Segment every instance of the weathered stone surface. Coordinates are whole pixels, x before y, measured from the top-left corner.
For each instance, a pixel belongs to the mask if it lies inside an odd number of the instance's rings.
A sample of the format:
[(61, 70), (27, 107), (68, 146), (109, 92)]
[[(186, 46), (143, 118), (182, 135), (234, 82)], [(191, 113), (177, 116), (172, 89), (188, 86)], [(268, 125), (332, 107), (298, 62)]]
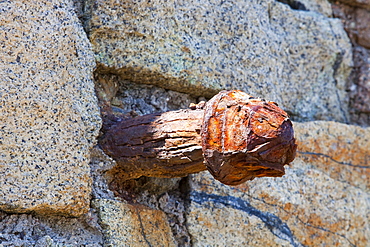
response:
[(351, 98), (350, 102), (350, 106), (351, 120), (355, 123), (365, 126), (370, 126), (370, 50), (360, 46), (354, 46), (354, 60), (355, 64), (354, 68), (354, 72), (351, 77), (351, 84), (349, 93)]
[(277, 1), (288, 4), (292, 9), (300, 10), (305, 11), (312, 11), (323, 14), (324, 15), (328, 17), (332, 17), (332, 13), (331, 4), (326, 0), (298, 0), (300, 1), (292, 0), (277, 0)]
[(0, 122), (0, 209), (12, 212), (21, 212), (56, 213), (77, 216), (87, 212), (89, 205), (91, 178), (88, 164), (89, 160), (89, 151), (94, 143), (100, 127), (100, 118), (92, 80), (92, 73), (95, 63), (88, 41), (69, 1), (31, 1), (17, 0), (13, 1), (1, 1), (0, 6)]
[(252, 95), (259, 96), (278, 102), (295, 119), (307, 120), (317, 119), (347, 121), (347, 102), (345, 90), (345, 80), (349, 74), (351, 62), (351, 46), (339, 20), (328, 18), (323, 15), (308, 11), (299, 11), (291, 9), (288, 5), (271, 0), (263, 1), (249, 1), (239, 0), (235, 2), (222, 1), (160, 1), (162, 0), (118, 3), (114, 0), (108, 1), (96, 0), (90, 7), (90, 18), (87, 27), (99, 67), (101, 73), (114, 73), (136, 82), (154, 84), (181, 92), (189, 93), (195, 96), (204, 95), (210, 97), (222, 89), (240, 89)]
[(362, 46), (366, 48), (370, 48), (370, 25), (369, 27), (370, 20), (370, 10), (359, 8), (349, 6), (344, 4), (337, 3), (333, 5), (333, 12), (334, 16), (343, 19), (344, 27), (348, 34), (352, 42), (356, 45)]
[(358, 32), (358, 44), (369, 49), (370, 47), (370, 24), (369, 26), (370, 20), (370, 10), (363, 9), (357, 8), (355, 13), (356, 17), (356, 28)]
[(351, 186), (370, 192), (370, 128), (363, 128), (351, 125), (340, 124), (335, 122), (314, 121), (305, 123), (294, 123), (294, 127), (298, 146), (298, 156), (304, 163), (309, 164), (312, 169), (318, 170), (333, 179), (340, 182), (349, 184)]
[[(96, 88), (99, 99), (109, 103), (113, 110), (113, 113), (118, 116), (126, 114), (131, 114), (131, 117), (174, 110), (189, 108), (190, 103), (196, 103), (197, 99), (186, 94), (150, 85), (134, 83), (130, 81), (121, 79), (119, 76), (113, 75), (96, 74), (95, 78), (97, 87)], [(199, 100), (206, 100), (201, 96)]]
[(104, 246), (135, 246), (139, 247), (146, 246), (175, 246), (175, 244), (170, 228), (166, 219), (166, 215), (161, 210), (148, 209), (150, 208), (140, 205), (132, 205), (117, 201), (104, 199), (92, 200), (93, 207), (97, 209), (104, 236)]
[[(223, 196), (214, 194), (210, 194), (201, 192), (202, 189), (198, 189), (190, 194), (191, 203), (187, 217), (188, 228), (192, 238), (192, 246), (299, 246), (299, 242), (291, 235), (291, 230), (276, 216), (268, 212), (264, 212), (251, 206), (249, 202), (243, 199), (232, 196)], [(209, 175), (204, 173), (206, 182)], [(203, 176), (201, 174), (196, 176)], [(205, 186), (212, 186), (208, 184)]]
[(306, 123), (295, 123), (295, 134), (298, 145), (298, 154), (291, 166), (286, 168), (286, 175), (281, 178), (260, 178), (235, 187), (225, 186), (215, 180), (207, 173), (201, 173), (192, 175), (189, 182), (190, 192), (187, 218), (188, 228), (192, 238), (194, 246), (212, 245), (216, 240), (222, 247), (231, 240), (232, 245), (277, 246), (366, 246), (370, 239), (370, 218), (368, 213), (370, 209), (369, 172), (370, 129), (330, 122), (310, 122)]
[(3, 212), (0, 212), (0, 246), (9, 247), (21, 246), (28, 247), (59, 247), (76, 246), (97, 247), (102, 246), (103, 240), (100, 227), (97, 221), (96, 215), (91, 211), (83, 217), (77, 218), (70, 218), (59, 216), (45, 216), (26, 214), (7, 214)]
[(352, 6), (364, 8), (370, 9), (370, 0), (339, 0), (336, 2), (341, 2), (349, 5)]
[[(369, 10), (354, 7), (343, 4), (337, 2), (333, 3), (333, 13), (336, 18), (340, 18), (348, 35), (351, 40), (353, 47), (353, 57), (354, 67), (348, 82), (348, 88), (350, 99), (350, 114), (351, 122), (366, 126), (370, 126), (370, 0), (369, 2)], [(352, 4), (359, 1), (351, 1)]]
[[(131, 202), (132, 204), (148, 206), (148, 207), (161, 210), (166, 213), (168, 223), (171, 229), (173, 235), (176, 241), (174, 245), (186, 247), (190, 245), (190, 238), (187, 231), (185, 221), (185, 210), (184, 201), (178, 189), (181, 178), (165, 178), (143, 177), (137, 179), (131, 180), (117, 184), (118, 181), (114, 181), (112, 187), (112, 182), (110, 177), (105, 173), (115, 165), (115, 163), (97, 147), (92, 150), (92, 160), (91, 164), (92, 168), (92, 175), (94, 179), (93, 186), (93, 199), (106, 199), (106, 201), (113, 201), (117, 199), (115, 196)], [(129, 219), (130, 215), (126, 217)]]

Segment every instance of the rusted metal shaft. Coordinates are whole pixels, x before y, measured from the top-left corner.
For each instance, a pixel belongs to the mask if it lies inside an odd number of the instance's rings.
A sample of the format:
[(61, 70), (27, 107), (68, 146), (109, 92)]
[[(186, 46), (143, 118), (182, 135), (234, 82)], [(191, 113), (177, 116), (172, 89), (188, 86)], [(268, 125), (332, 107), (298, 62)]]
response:
[(222, 91), (211, 99), (203, 109), (173, 111), (160, 114), (152, 114), (121, 121), (106, 132), (99, 143), (103, 150), (115, 160), (118, 165), (109, 172), (115, 179), (122, 180), (137, 178), (142, 176), (159, 177), (179, 177), (208, 169), (215, 178), (223, 183), (230, 185), (236, 185), (253, 178), (266, 176), (277, 177), (284, 175), (284, 165), (289, 163), (294, 159), (296, 147), (292, 125), (287, 114), (278, 107), (276, 103), (254, 98), (240, 91)]
[(100, 142), (100, 144), (104, 151), (116, 161), (117, 165), (110, 173), (115, 177), (119, 177), (124, 180), (145, 176), (156, 177), (179, 177), (198, 172), (206, 169), (203, 160), (200, 132), (204, 113), (204, 110), (193, 110), (187, 109), (185, 110), (171, 111), (166, 113), (145, 115), (122, 121), (108, 131)]

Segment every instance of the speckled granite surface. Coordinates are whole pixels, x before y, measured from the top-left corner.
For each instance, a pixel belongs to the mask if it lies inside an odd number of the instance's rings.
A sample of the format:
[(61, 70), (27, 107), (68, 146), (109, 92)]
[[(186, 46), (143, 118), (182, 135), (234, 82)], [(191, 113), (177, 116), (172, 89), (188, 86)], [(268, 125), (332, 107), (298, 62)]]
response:
[(313, 0), (315, 1), (309, 0), (301, 0), (297, 1), (293, 0), (276, 0), (276, 1), (287, 4), (288, 5), (293, 9), (303, 11), (310, 11), (319, 13), (324, 15), (328, 17), (332, 17), (332, 10), (330, 2), (327, 0)]
[(141, 205), (132, 205), (113, 200), (101, 199), (97, 200), (93, 200), (93, 206), (97, 211), (100, 218), (100, 223), (103, 229), (104, 237), (104, 246), (131, 246), (135, 247), (150, 246), (176, 246), (168, 223), (165, 215), (162, 211), (151, 209)]
[(91, 187), (90, 171), (88, 166), (90, 149), (94, 143), (100, 127), (100, 116), (91, 75), (96, 64), (88, 41), (69, 1), (31, 1), (13, 0), (11, 1), (1, 1), (0, 6), (0, 154), (0, 210), (11, 212), (19, 212), (54, 213), (77, 216), (87, 212), (89, 206)]
[(194, 246), (200, 246), (211, 245), (216, 242), (221, 246), (228, 245), (231, 238), (233, 246), (269, 246), (274, 243), (278, 246), (367, 246), (370, 234), (370, 219), (368, 213), (370, 209), (369, 172), (370, 129), (323, 121), (319, 122), (295, 123), (295, 131), (298, 143), (298, 155), (290, 167), (286, 167), (286, 174), (281, 178), (261, 178), (233, 187), (226, 186), (216, 181), (206, 172), (192, 175), (189, 183), (190, 189), (187, 219), (189, 232), (192, 236)]
[[(114, 0), (97, 0), (88, 8), (87, 15), (91, 17), (87, 23), (89, 35), (101, 73), (114, 73), (136, 82), (153, 84), (177, 91), (189, 93), (195, 96), (211, 96), (221, 89), (242, 89), (250, 94), (279, 102), (292, 116), (294, 120), (335, 120), (344, 122), (348, 120), (348, 101), (345, 90), (345, 81), (350, 71), (351, 61), (351, 46), (340, 20), (329, 18), (317, 12), (294, 10), (287, 5), (273, 0), (259, 1), (255, 0), (221, 1), (143, 1), (118, 3)], [(317, 6), (325, 6), (322, 4), (311, 4)]]
[[(189, 179), (138, 179), (118, 193), (109, 190), (109, 182), (103, 174), (115, 164), (95, 147), (90, 168), (90, 151), (101, 126), (92, 78), (96, 58), (99, 64), (98, 77), (117, 84), (108, 95), (116, 113), (123, 114), (134, 111), (137, 115), (186, 107), (200, 96), (210, 96), (222, 88), (240, 88), (250, 93), (276, 101), (297, 120), (326, 119), (346, 121), (348, 113), (344, 83), (351, 64), (350, 46), (339, 20), (331, 19), (327, 0), (299, 0), (308, 11), (273, 0), (203, 1), (142, 1), (137, 2), (106, 0), (83, 1), (79, 0), (5, 0), (0, 3), (0, 246), (114, 246), (123, 245), (172, 246), (178, 244), (182, 246), (275, 246), (367, 246), (370, 234), (369, 212), (369, 130), (333, 122), (317, 122), (295, 123), (299, 150), (298, 156), (283, 178), (260, 178), (237, 187), (222, 186), (207, 173), (195, 174)], [(75, 12), (88, 21), (86, 26), (95, 51), (94, 55)], [(131, 81), (158, 85), (134, 85)], [(129, 204), (114, 196), (126, 198), (133, 204)], [(90, 209), (90, 196), (94, 199)], [(80, 7), (77, 12), (72, 4)], [(102, 75), (111, 72), (116, 75)]]
[(70, 247), (75, 246), (98, 247), (103, 245), (103, 237), (101, 233), (101, 229), (97, 221), (96, 215), (91, 210), (89, 213), (79, 218), (75, 218), (59, 216), (47, 216), (27, 214), (8, 214), (0, 211), (0, 247), (16, 247), (20, 246), (25, 247)]

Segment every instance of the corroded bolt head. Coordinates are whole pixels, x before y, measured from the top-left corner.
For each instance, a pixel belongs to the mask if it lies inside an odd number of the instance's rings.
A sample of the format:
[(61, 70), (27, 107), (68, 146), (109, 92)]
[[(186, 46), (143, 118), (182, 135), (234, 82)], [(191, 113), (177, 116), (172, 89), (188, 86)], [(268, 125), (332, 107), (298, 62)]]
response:
[(206, 103), (205, 110), (201, 133), (202, 139), (202, 147), (206, 165), (211, 174), (218, 180), (223, 183), (229, 185), (237, 185), (257, 177), (280, 177), (285, 174), (284, 165), (292, 162), (295, 156), (297, 146), (295, 143), (293, 127), (291, 122), (287, 113), (281, 109), (273, 102), (255, 98), (239, 90), (232, 91), (222, 91)]

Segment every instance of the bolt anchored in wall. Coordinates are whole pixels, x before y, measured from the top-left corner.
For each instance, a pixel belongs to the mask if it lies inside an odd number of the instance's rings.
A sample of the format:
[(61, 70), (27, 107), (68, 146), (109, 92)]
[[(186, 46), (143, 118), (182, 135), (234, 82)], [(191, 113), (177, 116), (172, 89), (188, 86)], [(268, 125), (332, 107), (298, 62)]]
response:
[(190, 109), (166, 112), (159, 114), (152, 114), (119, 121), (108, 130), (99, 142), (102, 149), (116, 161), (117, 165), (110, 171), (110, 175), (118, 179), (126, 180), (143, 176), (158, 177), (179, 177), (208, 169), (214, 178), (227, 185), (236, 185), (258, 177), (280, 177), (285, 174), (284, 165), (288, 164), (294, 160), (297, 146), (295, 142), (293, 127), (288, 115), (273, 102), (255, 98), (241, 91), (235, 90), (220, 92), (207, 102), (196, 105), (191, 105)]

